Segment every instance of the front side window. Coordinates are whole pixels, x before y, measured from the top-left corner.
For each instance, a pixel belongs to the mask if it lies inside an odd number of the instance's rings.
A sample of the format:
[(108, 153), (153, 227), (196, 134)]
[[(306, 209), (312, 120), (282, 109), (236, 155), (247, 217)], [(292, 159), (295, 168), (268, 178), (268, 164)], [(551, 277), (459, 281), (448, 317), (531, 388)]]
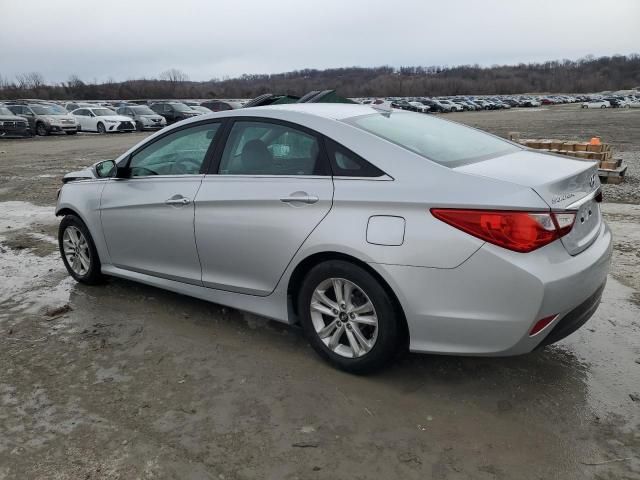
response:
[(200, 173), (208, 151), (215, 137), (220, 125), (219, 123), (211, 123), (183, 129), (172, 133), (156, 141), (134, 154), (129, 165), (132, 177), (160, 175), (192, 175)]
[(517, 151), (519, 147), (483, 132), (452, 122), (434, 118), (430, 116), (401, 112), (394, 112), (390, 115), (372, 114), (349, 118), (345, 122), (389, 141), (442, 165), (453, 167), (487, 158)]
[(240, 121), (234, 123), (221, 158), (219, 174), (248, 175), (325, 175), (323, 163), (321, 160), (318, 140), (315, 136), (289, 126), (275, 123)]

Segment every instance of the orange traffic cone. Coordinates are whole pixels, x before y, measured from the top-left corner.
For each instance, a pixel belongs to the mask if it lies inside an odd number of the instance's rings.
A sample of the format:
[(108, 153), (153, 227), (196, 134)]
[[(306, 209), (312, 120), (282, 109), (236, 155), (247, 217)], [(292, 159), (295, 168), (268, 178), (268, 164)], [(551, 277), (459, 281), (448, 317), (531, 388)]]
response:
[(600, 138), (598, 137), (592, 137), (590, 141), (590, 144), (593, 145), (600, 145), (601, 143)]

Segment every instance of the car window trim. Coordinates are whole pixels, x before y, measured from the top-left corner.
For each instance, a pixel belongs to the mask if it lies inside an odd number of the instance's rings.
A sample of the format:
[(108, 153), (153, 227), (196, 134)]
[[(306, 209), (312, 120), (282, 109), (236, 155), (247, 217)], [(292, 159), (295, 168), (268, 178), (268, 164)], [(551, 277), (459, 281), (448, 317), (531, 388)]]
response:
[[(196, 174), (184, 174), (181, 176), (188, 175), (204, 175), (208, 171), (212, 156), (222, 136), (226, 121), (226, 119), (209, 119), (201, 121), (194, 122), (178, 127), (172, 129), (141, 145), (127, 156), (123, 165), (121, 168), (129, 170), (131, 161), (134, 156), (146, 148), (174, 133), (190, 128), (211, 124), (220, 124), (220, 125), (206, 152), (200, 171)], [(157, 178), (157, 175), (153, 175), (152, 178)], [(132, 178), (134, 177), (128, 176), (127, 178)]]
[(256, 175), (248, 174), (249, 175), (237, 174), (230, 175), (219, 173), (221, 159), (232, 129), (236, 122), (251, 122), (270, 123), (292, 128), (314, 137), (318, 143), (318, 152), (321, 170), (322, 173), (311, 175), (257, 175), (257, 177), (269, 177), (273, 178), (292, 177), (332, 177), (332, 173), (328, 155), (324, 143), (324, 135), (314, 130), (302, 125), (292, 122), (284, 120), (267, 117), (249, 116), (234, 116), (226, 118), (227, 124), (220, 146), (215, 153), (209, 169), (206, 175), (217, 175), (221, 177), (256, 177)]

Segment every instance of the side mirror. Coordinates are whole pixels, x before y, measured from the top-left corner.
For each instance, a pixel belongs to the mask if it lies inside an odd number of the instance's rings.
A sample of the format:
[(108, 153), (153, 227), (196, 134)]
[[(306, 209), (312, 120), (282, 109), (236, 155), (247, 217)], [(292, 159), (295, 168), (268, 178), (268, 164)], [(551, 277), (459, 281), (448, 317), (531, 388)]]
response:
[(95, 165), (95, 172), (97, 178), (107, 178), (114, 177), (117, 171), (117, 167), (114, 160), (106, 160)]

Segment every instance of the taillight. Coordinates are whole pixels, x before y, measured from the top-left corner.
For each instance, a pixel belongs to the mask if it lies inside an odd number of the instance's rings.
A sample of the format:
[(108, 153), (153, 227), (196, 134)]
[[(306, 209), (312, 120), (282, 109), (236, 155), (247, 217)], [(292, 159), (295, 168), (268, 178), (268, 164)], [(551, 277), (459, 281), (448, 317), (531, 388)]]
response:
[(572, 212), (561, 213), (549, 212), (537, 212), (459, 209), (439, 209), (435, 208), (430, 211), (438, 219), (450, 225), (485, 241), (513, 251), (524, 253), (533, 251), (556, 240), (569, 233), (573, 226), (576, 214)]
[(533, 336), (543, 330), (556, 319), (557, 315), (553, 315), (546, 317), (539, 320), (536, 323), (532, 328), (529, 334), (531, 336)]

